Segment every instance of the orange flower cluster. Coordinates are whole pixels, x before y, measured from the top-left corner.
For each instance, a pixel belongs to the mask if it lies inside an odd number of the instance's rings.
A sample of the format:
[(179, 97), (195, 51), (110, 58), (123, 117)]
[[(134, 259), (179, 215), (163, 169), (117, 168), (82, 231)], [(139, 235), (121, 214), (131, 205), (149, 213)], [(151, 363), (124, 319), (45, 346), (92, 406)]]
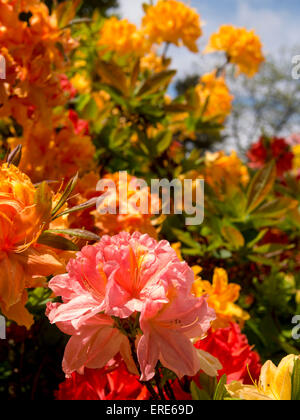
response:
[(149, 44), (141, 31), (137, 29), (137, 27), (126, 19), (120, 20), (115, 17), (106, 20), (101, 30), (99, 42), (100, 54), (108, 52), (113, 52), (122, 56), (130, 54), (141, 57), (149, 50)]
[(175, 44), (177, 46), (184, 45), (192, 52), (198, 52), (197, 41), (202, 35), (202, 31), (200, 17), (196, 10), (193, 9), (181, 2), (176, 0), (159, 0), (156, 5), (147, 7), (146, 14), (142, 22), (142, 26), (145, 32), (148, 36), (151, 43), (160, 44), (164, 42)]
[(57, 181), (63, 179), (68, 180), (78, 172), (81, 174), (93, 169), (93, 159), (95, 150), (90, 137), (84, 129), (78, 130), (78, 124), (64, 115), (60, 117), (53, 116), (50, 120), (50, 126), (45, 126), (41, 120), (35, 123), (28, 123), (24, 131), (22, 138), (14, 138), (10, 139), (10, 146), (15, 147), (20, 143), (23, 147), (22, 158), (20, 168), (35, 182), (40, 182), (46, 179), (53, 181)]
[[(89, 210), (79, 213), (73, 219), (71, 216), (71, 226), (74, 228), (81, 228), (84, 226), (91, 230), (97, 230), (101, 235), (106, 234), (113, 236), (123, 231), (131, 233), (137, 231), (142, 233), (146, 233), (157, 239), (157, 232), (154, 226), (151, 214), (143, 214), (138, 210), (139, 201), (144, 199), (148, 201), (150, 211), (151, 207), (151, 200), (155, 200), (154, 196), (150, 194), (150, 190), (148, 188), (139, 193), (139, 197), (136, 196), (136, 190), (129, 188), (135, 185), (136, 178), (132, 176), (127, 175), (127, 185), (123, 184), (119, 177), (119, 173), (108, 174), (103, 177), (103, 180), (112, 180), (115, 186), (115, 191), (111, 190), (109, 196), (108, 195), (103, 203), (104, 207), (109, 203), (116, 203), (116, 214), (100, 214), (98, 210), (91, 213)], [(101, 193), (96, 191), (96, 187), (100, 177), (94, 172), (90, 172), (80, 179), (78, 184), (77, 191), (78, 195), (77, 199), (79, 204), (94, 197), (101, 196)], [(123, 194), (127, 194), (127, 203), (128, 205), (126, 214), (120, 214), (120, 206), (123, 199)]]
[(6, 58), (7, 72), (7, 79), (5, 85), (1, 84), (0, 99), (2, 106), (0, 110), (0, 117), (13, 116), (19, 124), (24, 125), (28, 116), (28, 107), (34, 107), (36, 114), (46, 122), (49, 115), (49, 108), (62, 104), (63, 98), (60, 80), (58, 74), (63, 72), (66, 66), (65, 56), (76, 44), (71, 38), (69, 30), (61, 31), (57, 23), (56, 15), (49, 16), (48, 6), (38, 0), (15, 0), (11, 1), (0, 0), (0, 42), (1, 48), (0, 53)]
[(222, 51), (226, 52), (229, 61), (234, 64), (237, 65), (239, 72), (243, 73), (250, 77), (254, 76), (258, 71), (265, 59), (262, 50), (262, 44), (259, 38), (254, 31), (249, 31), (244, 28), (237, 28), (231, 25), (222, 25), (217, 33), (213, 34), (206, 49), (206, 52)]
[(35, 183), (47, 179), (58, 180), (71, 178), (79, 169), (83, 172), (90, 168), (95, 150), (88, 133), (78, 131), (75, 123), (71, 121), (61, 108), (60, 114), (52, 109), (56, 107), (65, 105), (70, 97), (76, 94), (64, 73), (67, 63), (66, 57), (77, 44), (71, 37), (69, 29), (59, 29), (59, 8), (51, 16), (46, 5), (39, 0), (30, 0), (12, 1), (0, 0), (0, 52), (6, 60), (6, 79), (0, 86), (0, 118), (13, 118), (22, 128), (22, 137), (16, 137), (8, 139), (8, 143), (12, 148), (22, 143), (23, 153), (20, 167)]
[(33, 318), (24, 306), (27, 300), (26, 288), (36, 287), (43, 282), (42, 277), (65, 272), (65, 264), (53, 251), (44, 246), (37, 244), (37, 240), (41, 233), (50, 224), (52, 205), (52, 195), (49, 189), (43, 184), (36, 190), (29, 178), (13, 165), (3, 164), (0, 168), (0, 308), (2, 312), (8, 319), (16, 321), (19, 325), (23, 325), (29, 328), (33, 322)]
[(238, 157), (236, 152), (232, 152), (230, 156), (228, 156), (223, 152), (219, 152), (214, 154), (208, 153), (206, 154), (204, 176), (205, 180), (222, 200), (223, 195), (230, 196), (239, 190), (240, 186), (246, 186), (248, 183), (250, 178), (249, 173), (247, 168)]
[(207, 119), (213, 119), (217, 122), (222, 124), (226, 118), (230, 115), (232, 108), (232, 102), (234, 98), (230, 93), (229, 89), (226, 83), (225, 78), (221, 76), (217, 77), (215, 70), (214, 72), (206, 74), (200, 79), (200, 83), (195, 88), (197, 96), (199, 102), (198, 107)]

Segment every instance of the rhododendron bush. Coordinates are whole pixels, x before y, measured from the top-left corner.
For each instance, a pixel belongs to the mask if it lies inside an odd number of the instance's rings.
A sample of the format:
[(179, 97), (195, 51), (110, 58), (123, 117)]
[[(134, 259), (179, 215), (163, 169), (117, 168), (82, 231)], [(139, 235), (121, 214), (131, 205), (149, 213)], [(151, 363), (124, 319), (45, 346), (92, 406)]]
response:
[[(236, 75), (255, 76), (264, 60), (263, 46), (254, 31), (225, 24), (212, 36), (205, 49), (200, 50), (199, 41), (206, 30), (201, 16), (183, 1), (161, 0), (144, 4), (144, 15), (140, 26), (114, 16), (105, 19), (97, 9), (90, 19), (77, 19), (80, 1), (64, 1), (50, 9), (40, 0), (0, 0), (0, 53), (6, 64), (5, 77), (0, 82), (0, 393), (7, 399), (108, 400), (300, 400), (300, 247), (300, 135), (294, 134), (287, 138), (270, 137), (264, 132), (243, 159), (235, 152), (201, 150), (197, 139), (200, 134), (220, 135), (232, 110), (234, 98), (227, 83), (228, 72), (233, 68)], [(170, 45), (199, 54), (217, 53), (224, 62), (220, 67), (204, 72), (196, 85), (177, 97), (168, 95), (177, 73), (169, 54)], [(170, 194), (167, 213), (164, 200), (150, 189), (151, 180), (177, 180), (182, 187), (190, 180), (189, 193), (195, 203), (199, 181), (205, 182), (203, 223), (190, 225), (185, 221), (189, 211), (177, 211), (186, 200), (186, 190), (179, 203), (174, 192)], [(102, 211), (103, 198), (116, 212)], [(150, 204), (147, 213), (136, 202)], [(99, 181), (105, 182), (106, 190), (99, 189)], [(126, 182), (119, 174), (127, 172)]]

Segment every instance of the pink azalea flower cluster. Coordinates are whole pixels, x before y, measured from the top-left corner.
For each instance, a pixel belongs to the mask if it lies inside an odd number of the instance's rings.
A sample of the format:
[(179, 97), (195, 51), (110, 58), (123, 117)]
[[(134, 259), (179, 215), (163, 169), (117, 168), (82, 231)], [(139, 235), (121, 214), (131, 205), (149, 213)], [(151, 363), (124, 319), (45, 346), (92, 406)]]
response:
[[(209, 308), (204, 297), (196, 298), (191, 291), (194, 280), (194, 273), (187, 263), (181, 262), (167, 241), (158, 242), (148, 236), (138, 233), (130, 234), (123, 232), (113, 237), (104, 236), (98, 244), (85, 247), (77, 254), (77, 258), (70, 261), (67, 274), (57, 276), (52, 279), (49, 285), (56, 295), (62, 297), (63, 303), (48, 303), (47, 314), (51, 323), (55, 323), (61, 331), (71, 336), (66, 348), (62, 367), (69, 378), (73, 372), (83, 373), (85, 368), (96, 369), (103, 368), (116, 354), (121, 354), (131, 372), (136, 373), (140, 370), (142, 382), (153, 379), (158, 361), (181, 377), (185, 375), (193, 376), (202, 369), (211, 375), (217, 375), (217, 370), (221, 368), (217, 360), (208, 354), (195, 348), (191, 339), (203, 337), (216, 317), (214, 311)], [(136, 353), (136, 361), (132, 355)]]

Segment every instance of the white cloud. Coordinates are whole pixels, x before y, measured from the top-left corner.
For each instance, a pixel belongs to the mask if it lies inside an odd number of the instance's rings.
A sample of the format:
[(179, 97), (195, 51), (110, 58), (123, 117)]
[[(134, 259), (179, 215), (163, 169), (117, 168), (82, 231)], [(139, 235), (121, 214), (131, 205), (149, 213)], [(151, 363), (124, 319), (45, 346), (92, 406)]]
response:
[(119, 6), (120, 4), (119, 10), (120, 16), (126, 18), (137, 25), (139, 25), (141, 21), (143, 15), (143, 11), (142, 4), (146, 1), (144, 0), (119, 0)]
[(258, 34), (262, 39), (266, 52), (277, 53), (280, 47), (284, 47), (291, 48), (298, 42), (299, 24), (297, 16), (285, 10), (279, 9), (274, 9), (270, 4), (269, 8), (263, 7), (257, 7), (251, 6), (249, 1), (239, 0), (236, 16), (236, 23), (249, 28), (250, 29), (255, 29)]

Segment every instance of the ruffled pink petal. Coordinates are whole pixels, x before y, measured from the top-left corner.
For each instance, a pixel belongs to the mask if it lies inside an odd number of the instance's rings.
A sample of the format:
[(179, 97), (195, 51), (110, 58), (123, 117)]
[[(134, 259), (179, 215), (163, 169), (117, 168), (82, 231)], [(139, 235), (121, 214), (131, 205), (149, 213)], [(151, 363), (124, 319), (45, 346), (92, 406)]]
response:
[(52, 324), (57, 323), (68, 322), (76, 329), (80, 328), (81, 326), (86, 320), (103, 311), (103, 302), (99, 304), (99, 302), (95, 301), (93, 297), (88, 295), (77, 296), (77, 297), (65, 304), (59, 304), (52, 309), (52, 310), (48, 312), (48, 318)]
[(122, 342), (128, 339), (121, 334), (119, 330), (113, 328), (113, 321), (109, 318), (102, 315), (97, 316), (88, 320), (82, 329), (81, 333), (76, 336), (72, 336), (67, 345), (65, 352), (63, 363), (63, 369), (68, 377), (75, 371), (82, 371), (83, 368), (88, 367), (86, 368), (96, 369), (104, 367), (108, 361), (112, 359), (120, 350)]

